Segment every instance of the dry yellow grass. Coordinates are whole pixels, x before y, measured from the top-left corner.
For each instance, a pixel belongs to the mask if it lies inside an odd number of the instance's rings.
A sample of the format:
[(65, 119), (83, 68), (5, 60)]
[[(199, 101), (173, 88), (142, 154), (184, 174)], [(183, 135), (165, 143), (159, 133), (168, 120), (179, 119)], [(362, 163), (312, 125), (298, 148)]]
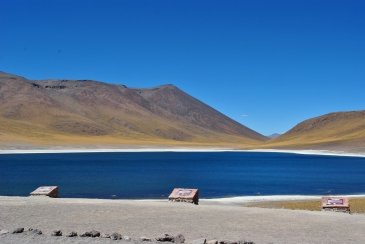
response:
[(172, 85), (167, 85), (149, 89), (133, 89), (122, 86), (87, 80), (55, 80), (33, 81), (17, 76), (0, 72), (0, 148), (35, 147), (43, 146), (72, 147), (120, 147), (136, 145), (189, 146), (238, 147), (242, 145), (255, 145), (264, 141), (266, 137), (236, 122)]
[(328, 114), (318, 117), (303, 121), (281, 136), (263, 143), (260, 147), (265, 148), (285, 148), (308, 149), (326, 149), (344, 151), (356, 150), (360, 151), (365, 149), (365, 111), (352, 111), (350, 112), (341, 112)]
[[(267, 202), (251, 203), (245, 206), (252, 207), (271, 208), (284, 209), (301, 210), (320, 211), (321, 209), (321, 204), (320, 200), (307, 200), (303, 201), (277, 201)], [(350, 208), (352, 213), (360, 213), (364, 214), (365, 212), (365, 198), (351, 198), (350, 201)]]
[[(47, 148), (51, 147), (68, 148), (106, 148), (153, 147), (157, 148), (182, 147), (207, 148), (235, 148), (239, 149), (242, 144), (248, 144), (252, 145), (258, 142), (248, 140), (244, 138), (236, 136), (232, 136), (218, 135), (210, 140), (205, 138), (196, 137), (194, 141), (179, 141), (160, 138), (144, 135), (131, 135), (127, 136), (113, 135), (94, 136), (80, 135), (61, 134), (50, 130), (41, 131), (40, 129), (30, 126), (29, 127), (22, 125), (19, 126), (15, 123), (3, 130), (5, 128), (0, 128), (0, 148)], [(11, 133), (16, 130), (19, 133)]]

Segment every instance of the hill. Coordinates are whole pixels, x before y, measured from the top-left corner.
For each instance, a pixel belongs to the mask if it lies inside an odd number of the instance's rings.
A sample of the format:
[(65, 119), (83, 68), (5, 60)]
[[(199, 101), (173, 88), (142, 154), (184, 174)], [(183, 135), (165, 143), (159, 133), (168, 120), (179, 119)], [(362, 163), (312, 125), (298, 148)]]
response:
[(349, 112), (340, 112), (332, 113), (306, 120), (293, 127), (292, 129), (280, 136), (265, 143), (263, 147), (282, 148), (320, 149), (347, 151), (358, 151), (365, 152), (365, 111), (351, 111)]
[(165, 85), (150, 89), (134, 89), (121, 85), (111, 84), (90, 80), (31, 80), (18, 76), (1, 72), (0, 77), (0, 145), (5, 146), (49, 145), (58, 146), (79, 145), (83, 146), (98, 145), (102, 146), (141, 145), (192, 145), (254, 145), (266, 140), (264, 136), (242, 125), (172, 85)]
[(277, 138), (282, 134), (277, 133), (273, 133), (273, 134), (266, 136), (271, 139)]

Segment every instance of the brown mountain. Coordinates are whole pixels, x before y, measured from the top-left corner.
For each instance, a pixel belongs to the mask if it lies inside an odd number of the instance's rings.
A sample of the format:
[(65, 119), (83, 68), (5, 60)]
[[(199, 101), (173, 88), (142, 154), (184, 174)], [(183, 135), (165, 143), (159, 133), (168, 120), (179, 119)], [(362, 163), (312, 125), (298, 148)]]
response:
[(321, 149), (348, 151), (365, 151), (365, 111), (352, 111), (348, 112), (340, 112), (332, 113), (303, 121), (284, 134), (277, 138), (271, 140), (266, 143), (265, 147), (294, 148)]
[(70, 144), (110, 146), (119, 146), (123, 144), (156, 145), (190, 144), (201, 145), (254, 145), (266, 140), (264, 136), (242, 125), (182, 91), (173, 85), (166, 85), (150, 89), (132, 89), (122, 85), (118, 85), (89, 80), (29, 80), (22, 77), (0, 72), (0, 142), (2, 146), (35, 144), (42, 145), (57, 145), (66, 146)]

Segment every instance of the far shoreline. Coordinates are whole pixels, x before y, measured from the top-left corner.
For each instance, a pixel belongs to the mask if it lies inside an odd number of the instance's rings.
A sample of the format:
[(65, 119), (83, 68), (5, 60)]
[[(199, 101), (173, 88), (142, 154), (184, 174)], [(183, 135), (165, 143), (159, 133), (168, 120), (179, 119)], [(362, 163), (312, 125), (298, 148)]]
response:
[(353, 153), (344, 151), (322, 150), (300, 150), (278, 149), (245, 149), (223, 148), (169, 148), (125, 148), (119, 149), (111, 148), (97, 148), (93, 149), (91, 148), (69, 149), (71, 148), (59, 149), (50, 148), (48, 149), (0, 149), (0, 155), (11, 154), (48, 154), (71, 153), (133, 153), (156, 152), (245, 152), (268, 153), (282, 153), (304, 155), (332, 156), (351, 157), (365, 157), (365, 153)]

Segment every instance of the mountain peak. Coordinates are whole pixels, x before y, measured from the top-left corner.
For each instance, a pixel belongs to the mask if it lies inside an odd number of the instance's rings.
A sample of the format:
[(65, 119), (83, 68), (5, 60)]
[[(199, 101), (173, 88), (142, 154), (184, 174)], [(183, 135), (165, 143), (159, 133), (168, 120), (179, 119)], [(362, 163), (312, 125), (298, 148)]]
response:
[(2, 71), (0, 71), (0, 78), (4, 79), (5, 78), (21, 79), (27, 79), (21, 76), (16, 75)]
[(69, 138), (73, 141), (100, 141), (95, 137), (103, 137), (104, 143), (150, 142), (170, 143), (177, 142), (214, 145), (218, 143), (231, 144), (239, 143), (250, 144), (265, 140), (267, 138), (242, 125), (195, 98), (189, 95), (172, 84), (167, 84), (149, 89), (130, 89), (125, 86), (89, 80), (59, 80), (55, 79), (43, 80), (27, 80), (15, 82), (11, 82), (11, 76), (3, 75), (3, 85), (0, 90), (0, 134), (6, 134), (13, 138), (17, 138), (22, 141), (30, 141), (36, 143), (52, 138), (51, 144)]
[(278, 137), (282, 135), (278, 133), (274, 133), (268, 136), (267, 137), (271, 139), (277, 138)]

